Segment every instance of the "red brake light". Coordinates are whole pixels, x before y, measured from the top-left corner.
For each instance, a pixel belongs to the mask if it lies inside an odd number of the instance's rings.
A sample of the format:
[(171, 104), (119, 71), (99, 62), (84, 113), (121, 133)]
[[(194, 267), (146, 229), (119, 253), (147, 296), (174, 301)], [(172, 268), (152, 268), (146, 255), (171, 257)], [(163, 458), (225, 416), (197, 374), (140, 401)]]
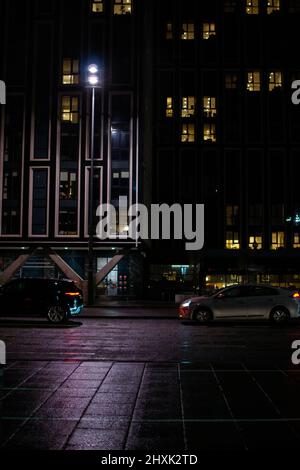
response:
[(79, 296), (80, 294), (80, 292), (66, 292), (65, 295), (70, 296)]

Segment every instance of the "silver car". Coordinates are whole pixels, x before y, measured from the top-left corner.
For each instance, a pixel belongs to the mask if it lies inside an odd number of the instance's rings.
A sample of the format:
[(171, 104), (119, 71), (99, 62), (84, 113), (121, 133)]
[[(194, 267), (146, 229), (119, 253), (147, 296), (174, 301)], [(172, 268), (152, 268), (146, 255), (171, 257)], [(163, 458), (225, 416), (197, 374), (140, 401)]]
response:
[(204, 323), (207, 323), (213, 320), (269, 319), (275, 323), (279, 324), (284, 323), (293, 318), (299, 318), (300, 312), (300, 296), (299, 292), (267, 285), (255, 285), (235, 285), (220, 290), (209, 296), (196, 297), (185, 301), (179, 306), (179, 317), (182, 319), (189, 319)]

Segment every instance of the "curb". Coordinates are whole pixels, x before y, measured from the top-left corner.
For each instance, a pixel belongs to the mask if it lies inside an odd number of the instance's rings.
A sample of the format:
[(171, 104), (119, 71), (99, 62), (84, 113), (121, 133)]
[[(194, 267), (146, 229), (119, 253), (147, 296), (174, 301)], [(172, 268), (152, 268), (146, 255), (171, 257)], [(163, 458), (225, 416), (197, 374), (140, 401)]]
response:
[(113, 308), (117, 309), (122, 308), (133, 308), (133, 309), (137, 308), (144, 309), (163, 308), (169, 309), (172, 308), (177, 308), (179, 304), (161, 305), (129, 305), (107, 305), (101, 304), (99, 305), (85, 305), (84, 309), (85, 308), (89, 309), (106, 308)]
[(132, 316), (126, 315), (122, 316), (118, 315), (107, 316), (96, 315), (98, 316), (83, 315), (82, 317), (78, 316), (77, 319), (105, 319), (123, 319), (132, 320), (136, 319), (151, 320), (162, 320), (160, 319), (167, 320), (176, 320), (179, 318), (175, 316), (141, 316)]

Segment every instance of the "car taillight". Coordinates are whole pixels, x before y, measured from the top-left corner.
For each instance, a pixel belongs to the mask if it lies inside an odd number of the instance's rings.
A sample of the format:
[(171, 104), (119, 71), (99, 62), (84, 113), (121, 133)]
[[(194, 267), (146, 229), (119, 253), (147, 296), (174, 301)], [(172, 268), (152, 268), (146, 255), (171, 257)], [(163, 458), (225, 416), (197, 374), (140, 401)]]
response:
[(65, 295), (70, 296), (80, 296), (80, 292), (66, 292)]
[(180, 305), (179, 310), (179, 317), (182, 318), (187, 318), (189, 315), (189, 308), (187, 307), (183, 307), (185, 306)]

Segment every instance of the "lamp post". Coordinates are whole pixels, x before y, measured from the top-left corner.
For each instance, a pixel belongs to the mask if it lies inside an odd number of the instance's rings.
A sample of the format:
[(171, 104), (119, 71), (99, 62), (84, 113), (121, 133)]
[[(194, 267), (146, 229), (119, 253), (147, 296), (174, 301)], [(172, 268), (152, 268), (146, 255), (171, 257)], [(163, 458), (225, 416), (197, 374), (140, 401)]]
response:
[(88, 304), (91, 305), (94, 303), (95, 296), (94, 273), (94, 255), (93, 251), (94, 239), (94, 226), (93, 222), (94, 218), (94, 141), (95, 119), (95, 89), (99, 87), (100, 80), (99, 75), (99, 67), (95, 64), (88, 65), (87, 87), (92, 89), (91, 117), (90, 150), (90, 166), (89, 189), (89, 230), (88, 253)]

